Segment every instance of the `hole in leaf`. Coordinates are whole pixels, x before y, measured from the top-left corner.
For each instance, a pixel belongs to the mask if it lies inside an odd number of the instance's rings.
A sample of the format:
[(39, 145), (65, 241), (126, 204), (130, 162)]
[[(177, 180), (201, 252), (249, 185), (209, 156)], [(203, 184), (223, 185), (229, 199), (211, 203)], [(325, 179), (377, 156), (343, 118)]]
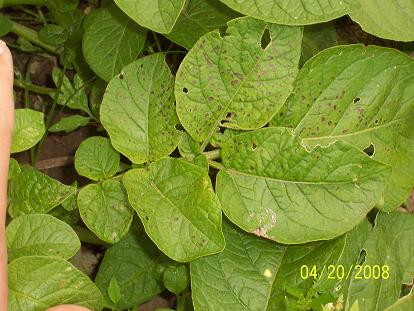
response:
[(120, 73), (119, 75), (119, 79), (123, 80), (124, 78), (124, 77), (123, 73)]
[(266, 28), (263, 33), (261, 39), (261, 47), (263, 50), (268, 47), (268, 46), (272, 40), (271, 41), (270, 31)]
[(375, 151), (374, 145), (371, 143), (368, 147), (364, 148), (363, 152), (364, 151), (369, 157), (370, 155), (370, 157), (374, 155)]
[(254, 152), (257, 148), (257, 145), (254, 141), (252, 144), (252, 149)]
[(377, 118), (374, 122), (377, 126), (379, 122), (379, 121)]
[(355, 104), (359, 102), (361, 98), (359, 97), (356, 97), (356, 99), (355, 97), (353, 101)]
[(358, 260), (358, 264), (361, 265), (365, 262), (367, 253), (366, 252), (363, 248), (360, 252)]
[(226, 114), (226, 118), (231, 118), (232, 117), (232, 113), (230, 112), (229, 112)]
[(178, 123), (177, 122), (174, 126), (175, 129), (179, 131), (185, 131), (184, 127), (180, 124)]
[(185, 86), (182, 91), (186, 94), (188, 93), (188, 90)]
[(228, 36), (227, 30), (227, 26), (223, 26), (219, 28), (219, 33), (221, 38), (226, 37), (224, 36)]

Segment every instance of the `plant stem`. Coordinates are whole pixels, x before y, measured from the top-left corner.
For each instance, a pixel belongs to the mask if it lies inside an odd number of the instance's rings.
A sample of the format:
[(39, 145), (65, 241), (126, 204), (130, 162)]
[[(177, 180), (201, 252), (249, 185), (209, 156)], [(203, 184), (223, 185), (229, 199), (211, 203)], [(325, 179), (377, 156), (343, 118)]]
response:
[(48, 0), (3, 0), (1, 6), (0, 4), (0, 8), (9, 6), (26, 5), (45, 5), (47, 1)]
[(11, 32), (12, 32), (26, 39), (39, 46), (52, 53), (57, 54), (58, 54), (58, 47), (50, 45), (45, 43), (39, 38), (38, 33), (34, 30), (30, 28), (20, 24), (14, 21), (12, 21), (12, 25)]
[(210, 166), (218, 170), (221, 170), (226, 168), (220, 163), (212, 160), (211, 160), (208, 161), (209, 166)]
[(48, 113), (46, 120), (46, 132), (43, 136), (39, 143), (38, 143), (33, 164), (35, 166), (38, 159), (44, 143), (47, 137), (49, 128), (51, 125), (53, 117), (54, 119), (57, 102), (59, 98), (61, 90), (63, 83), (64, 77), (66, 73), (66, 64), (63, 69), (62, 74), (59, 78), (58, 85), (57, 92), (54, 93), (54, 96), (52, 106)]
[(209, 152), (203, 152), (203, 155), (206, 156), (207, 160), (214, 160), (220, 157), (220, 149), (216, 149), (218, 150), (207, 151)]
[(49, 95), (53, 96), (53, 94), (57, 91), (56, 89), (44, 87), (22, 81), (18, 79), (15, 79), (14, 82), (14, 86), (20, 88), (39, 94), (44, 95)]
[(177, 304), (176, 311), (184, 311), (185, 309), (186, 297), (187, 291), (185, 291), (179, 295), (177, 295)]
[(73, 228), (76, 233), (78, 236), (81, 242), (83, 242), (95, 245), (108, 246), (108, 243), (105, 242), (100, 239), (93, 233), (90, 230), (80, 226), (74, 226)]
[(158, 51), (159, 52), (163, 51), (162, 50), (160, 43), (157, 36), (155, 32), (152, 32), (154, 40), (156, 44)]

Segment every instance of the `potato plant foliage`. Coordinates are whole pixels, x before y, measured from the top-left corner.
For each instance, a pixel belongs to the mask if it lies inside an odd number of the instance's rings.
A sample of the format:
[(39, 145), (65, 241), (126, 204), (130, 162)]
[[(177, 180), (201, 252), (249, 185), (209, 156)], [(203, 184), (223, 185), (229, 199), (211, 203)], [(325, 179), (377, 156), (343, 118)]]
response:
[[(6, 13), (1, 16), (0, 35), (16, 31), (16, 21), (6, 16), (9, 5), (37, 5), (47, 12), (48, 21), (34, 37), (19, 31), (20, 48), (32, 54), (41, 51), (58, 55), (61, 66), (55, 66), (51, 75), (56, 87), (48, 92), (54, 108), (71, 112), (57, 122), (32, 107), (17, 110), (12, 153), (37, 150), (49, 132), (65, 134), (92, 124), (98, 133), (82, 141), (74, 156), (74, 165), (81, 184), (66, 185), (35, 168), (12, 159), (9, 172), (7, 243), (9, 255), (9, 311), (41, 311), (60, 304), (76, 304), (94, 310), (130, 310), (168, 290), (177, 300), (169, 306), (178, 310), (213, 311), (345, 310), (356, 311), (414, 310), (412, 287), (414, 272), (414, 215), (403, 208), (414, 185), (414, 60), (396, 43), (414, 41), (414, 5), (412, 0), (379, 1), (369, 0), (292, 0), (138, 0), (90, 1), (0, 1)], [(334, 20), (346, 15), (378, 39), (394, 40), (393, 48), (359, 44), (338, 44)], [(97, 243), (104, 254), (92, 279), (83, 273), (72, 258), (79, 250), (82, 243)], [(79, 228), (90, 236), (86, 241)]]

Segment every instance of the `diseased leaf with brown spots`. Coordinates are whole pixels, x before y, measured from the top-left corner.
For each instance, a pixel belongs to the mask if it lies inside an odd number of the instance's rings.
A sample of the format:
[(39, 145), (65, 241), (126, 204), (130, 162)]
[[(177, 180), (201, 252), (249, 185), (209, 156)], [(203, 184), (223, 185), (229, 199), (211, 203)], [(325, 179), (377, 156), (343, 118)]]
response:
[(291, 129), (270, 127), (235, 136), (224, 143), (221, 154), (225, 169), (219, 172), (216, 183), (216, 192), (222, 204), (223, 211), (230, 220), (246, 231), (283, 243), (290, 244), (329, 239), (336, 237), (354, 228), (376, 204), (380, 200), (385, 181), (389, 177), (391, 168), (370, 158), (362, 152), (342, 141), (325, 148), (318, 147), (310, 152), (301, 144), (301, 140), (292, 133)]
[(301, 28), (274, 25), (248, 17), (231, 20), (225, 34), (221, 34), (218, 29), (203, 36), (188, 53), (181, 64), (176, 76), (175, 93), (177, 101), (177, 114), (184, 127), (195, 140), (204, 143), (202, 147), (206, 145), (219, 126), (243, 129), (253, 129), (263, 127), (281, 107), (291, 91), (293, 82), (298, 71), (298, 64), (301, 48), (302, 32)]

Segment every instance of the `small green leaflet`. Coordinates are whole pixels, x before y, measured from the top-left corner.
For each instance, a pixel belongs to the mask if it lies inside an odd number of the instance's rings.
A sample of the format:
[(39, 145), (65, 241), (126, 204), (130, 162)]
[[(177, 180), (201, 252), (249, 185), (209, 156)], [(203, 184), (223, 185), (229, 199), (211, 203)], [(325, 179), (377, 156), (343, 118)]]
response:
[(374, 150), (373, 159), (392, 165), (392, 174), (385, 190), (385, 202), (378, 207), (390, 212), (405, 201), (414, 183), (414, 170), (411, 155), (414, 151), (414, 124), (411, 117), (414, 113), (414, 60), (402, 53), (393, 49), (371, 46), (351, 45), (331, 48), (322, 52), (305, 64), (296, 80), (293, 92), (284, 106), (271, 123), (273, 125), (293, 127), (308, 146), (327, 145), (337, 140), (343, 140), (362, 150), (373, 144)]
[(63, 117), (60, 121), (51, 126), (48, 130), (50, 132), (60, 132), (64, 131), (66, 134), (75, 130), (79, 127), (85, 126), (89, 123), (91, 119), (89, 117), (85, 117), (80, 115), (72, 115), (68, 117)]
[(223, 146), (221, 154), (222, 162), (226, 168), (218, 173), (216, 181), (216, 191), (226, 215), (233, 222), (248, 232), (283, 243), (290, 244), (329, 239), (339, 236), (355, 227), (376, 204), (380, 201), (385, 182), (391, 171), (390, 167), (374, 160), (346, 143), (338, 142), (325, 148), (317, 147), (310, 152), (301, 144), (301, 140), (288, 128), (266, 128), (238, 135), (227, 141)]
[(68, 186), (57, 181), (29, 166), (21, 166), (22, 170), (23, 171), (9, 182), (8, 195), (8, 212), (10, 216), (14, 218), (21, 215), (26, 214), (47, 213), (65, 200), (65, 199), (76, 191), (76, 187)]
[(112, 277), (110, 281), (107, 292), (110, 299), (115, 305), (118, 304), (121, 298), (121, 290), (117, 281), (115, 277)]
[(220, 34), (219, 30), (213, 31), (203, 36), (188, 53), (181, 64), (176, 76), (175, 93), (177, 101), (177, 114), (182, 124), (195, 141), (203, 142), (205, 146), (219, 126), (246, 129), (251, 129), (263, 127), (281, 107), (291, 91), (293, 82), (297, 73), (301, 47), (302, 31), (300, 27), (289, 27), (266, 23), (249, 17), (245, 17), (230, 21), (225, 35)]
[[(12, 21), (9, 17), (2, 14), (0, 16), (0, 37), (2, 37), (9, 33), (11, 30), (13, 26), (13, 22)], [(2, 7), (0, 3), (0, 8)]]
[[(91, 15), (86, 18), (87, 26), (83, 38), (82, 48), (85, 59), (96, 74), (105, 81), (109, 81), (122, 70), (122, 68), (134, 60), (139, 54), (144, 46), (146, 38), (146, 30), (127, 17), (114, 3), (99, 9)], [(92, 20), (88, 24), (88, 18)]]
[(140, 59), (130, 64), (123, 69), (121, 74), (111, 80), (106, 90), (100, 110), (100, 115), (102, 124), (109, 134), (113, 147), (130, 159), (134, 163), (138, 164), (157, 160), (167, 156), (177, 147), (180, 137), (180, 132), (174, 128), (178, 121), (174, 106), (173, 77), (166, 63), (164, 54), (158, 53)]
[(399, 297), (402, 283), (407, 284), (411, 284), (414, 276), (414, 263), (413, 259), (414, 249), (414, 215), (410, 213), (403, 213), (395, 212), (389, 214), (381, 213), (377, 216), (376, 223), (373, 232), (365, 243), (363, 248), (366, 252), (365, 261), (363, 267), (376, 265), (380, 267), (381, 274), (379, 278), (357, 279), (353, 276), (348, 291), (348, 297), (346, 301), (346, 308), (352, 306), (357, 300), (361, 311), (381, 311), (396, 302)]
[(43, 311), (51, 307), (62, 304), (75, 304), (86, 307), (93, 311), (100, 311), (102, 308), (102, 297), (100, 292), (89, 278), (65, 260), (55, 257), (33, 256), (28, 256), (19, 258), (11, 262), (8, 266), (8, 274), (9, 296), (8, 309), (15, 311)]
[(52, 71), (52, 76), (54, 83), (58, 86), (61, 78), (62, 80), (61, 92), (57, 102), (59, 105), (66, 106), (72, 109), (77, 109), (81, 110), (85, 112), (89, 115), (91, 115), (88, 103), (88, 99), (84, 87), (86, 82), (76, 73), (73, 79), (73, 84), (66, 75), (62, 76), (63, 72), (58, 67), (54, 67)]
[(163, 283), (168, 290), (174, 294), (179, 295), (186, 289), (189, 284), (189, 273), (187, 265), (174, 265), (168, 267), (164, 270), (163, 277)]
[(102, 183), (96, 184), (90, 184), (80, 190), (77, 200), (79, 211), (82, 219), (88, 228), (97, 235), (100, 239), (109, 243), (116, 243), (128, 232), (134, 215), (134, 211), (129, 204), (126, 192), (121, 182), (114, 180), (107, 180)]
[(68, 34), (64, 28), (58, 25), (50, 24), (44, 26), (39, 30), (38, 35), (41, 40), (46, 43), (52, 45), (60, 45), (64, 43), (68, 38)]
[(365, 31), (382, 38), (398, 41), (414, 41), (414, 2), (411, 0), (360, 0), (361, 4), (361, 9), (354, 11), (350, 14), (351, 18), (359, 24), (362, 28)]
[(32, 215), (24, 215), (12, 220), (6, 229), (8, 256), (8, 260), (12, 261), (17, 258), (24, 256), (40, 255), (45, 256), (56, 256), (64, 259), (68, 259), (75, 255), (80, 247), (80, 242), (78, 237), (70, 226), (54, 217), (46, 214), (34, 214)]
[(190, 50), (201, 36), (208, 32), (226, 25), (228, 21), (239, 16), (239, 14), (233, 11), (223, 4), (218, 0), (189, 0), (187, 5), (178, 20), (171, 32), (164, 36), (189, 50)]
[(220, 203), (214, 193), (208, 173), (205, 169), (182, 160), (171, 158), (166, 158), (150, 165), (148, 169), (134, 169), (127, 172), (122, 179), (127, 190), (130, 203), (137, 212), (143, 223), (146, 231), (149, 236), (166, 255), (179, 262), (187, 262), (199, 257), (216, 253), (222, 251), (225, 243), (221, 227), (222, 216)]
[[(141, 225), (139, 227), (133, 224), (129, 233), (119, 242), (108, 249), (98, 271), (95, 282), (97, 286), (103, 294), (106, 303), (119, 309), (125, 309), (132, 308), (150, 299), (164, 290), (162, 283), (162, 275), (166, 266), (171, 265), (171, 261), (166, 256), (161, 253), (146, 235)], [(110, 298), (108, 292), (108, 288), (114, 277), (117, 281), (121, 295), (119, 302), (114, 304)]]
[(115, 0), (115, 3), (132, 19), (139, 24), (156, 32), (163, 33), (165, 34), (170, 32), (174, 26), (185, 5), (186, 0)]
[(16, 109), (15, 112), (15, 120), (14, 127), (11, 150), (11, 153), (15, 153), (24, 151), (31, 148), (39, 142), (43, 136), (45, 132), (45, 128), (44, 117), (43, 113), (34, 110), (28, 109)]
[(96, 136), (88, 138), (81, 143), (75, 154), (75, 168), (79, 175), (84, 176), (95, 181), (104, 180), (115, 175), (118, 169), (120, 161), (120, 154), (112, 147), (111, 142), (108, 138)]
[(269, 22), (287, 25), (305, 25), (325, 22), (347, 14), (359, 8), (360, 4), (360, 0), (343, 0), (339, 1), (323, 0), (305, 0), (297, 1), (275, 0), (270, 1), (266, 0), (219, 0), (234, 10), (244, 14), (250, 16)]

